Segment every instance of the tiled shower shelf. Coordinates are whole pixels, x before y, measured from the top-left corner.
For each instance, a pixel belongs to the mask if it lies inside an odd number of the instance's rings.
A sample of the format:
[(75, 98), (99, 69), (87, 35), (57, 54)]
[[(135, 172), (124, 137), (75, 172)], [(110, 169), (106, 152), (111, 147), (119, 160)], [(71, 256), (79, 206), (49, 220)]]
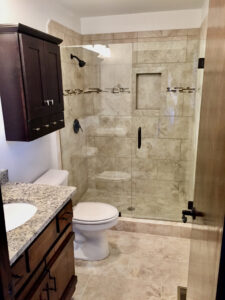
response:
[(96, 155), (98, 151), (98, 148), (94, 147), (87, 147), (87, 157), (91, 157)]
[(117, 171), (104, 171), (96, 176), (96, 179), (108, 181), (129, 181), (131, 179), (131, 175), (129, 173)]
[(121, 137), (126, 136), (127, 132), (127, 129), (125, 128), (120, 127), (116, 128), (112, 128), (114, 127), (110, 128), (97, 128), (95, 134), (97, 136), (114, 136)]

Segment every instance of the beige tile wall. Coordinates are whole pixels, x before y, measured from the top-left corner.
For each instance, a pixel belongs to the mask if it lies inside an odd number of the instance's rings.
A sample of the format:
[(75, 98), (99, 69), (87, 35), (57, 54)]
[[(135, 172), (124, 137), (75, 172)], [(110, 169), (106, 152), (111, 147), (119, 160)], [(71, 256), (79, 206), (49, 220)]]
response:
[[(117, 85), (130, 88), (131, 94), (121, 94), (103, 93), (96, 96), (94, 100), (94, 117), (92, 121), (92, 128), (89, 132), (88, 146), (97, 148), (97, 155), (88, 159), (89, 191), (85, 196), (84, 201), (106, 201), (119, 207), (123, 215), (138, 217), (174, 220), (181, 220), (181, 210), (187, 207), (187, 201), (192, 199), (193, 184), (191, 180), (194, 176), (193, 159), (193, 133), (195, 106), (195, 93), (174, 93), (166, 92), (167, 87), (196, 87), (196, 79), (199, 38), (199, 30), (177, 30), (173, 31), (145, 32), (139, 33), (104, 35), (83, 36), (83, 43), (98, 43), (109, 44), (112, 56), (101, 62), (100, 87), (103, 89)], [(160, 95), (154, 106), (149, 109), (135, 110), (133, 102), (136, 97), (134, 73), (145, 73), (150, 71), (162, 73)], [(125, 182), (104, 181), (95, 177), (105, 171), (122, 171), (131, 173), (131, 181)], [(125, 135), (116, 137), (112, 134), (108, 137), (105, 132), (100, 136), (96, 133), (99, 128), (124, 128)], [(142, 149), (137, 149), (137, 128), (142, 126)], [(146, 83), (146, 95), (154, 93)], [(127, 207), (133, 205), (136, 209), (132, 212), (127, 211)], [(124, 203), (120, 202), (124, 196)]]
[[(93, 99), (87, 96), (81, 95), (72, 95), (64, 96), (65, 127), (60, 132), (61, 153), (62, 163), (62, 168), (69, 171), (69, 185), (77, 186), (77, 192), (73, 200), (76, 201), (87, 191), (88, 185), (88, 170), (86, 133), (85, 129), (88, 116), (93, 115)], [(88, 86), (93, 82), (96, 84), (96, 76), (93, 75), (98, 72), (94, 69), (90, 70), (89, 65), (85, 69), (79, 67), (77, 61), (69, 59), (71, 53), (87, 61), (96, 60), (96, 56), (80, 48), (68, 47), (67, 46), (81, 45), (82, 41), (82, 36), (54, 21), (49, 22), (49, 33), (63, 39), (63, 42), (60, 46), (63, 83), (63, 90), (72, 89), (83, 89)], [(74, 119), (79, 119), (81, 125), (84, 131), (77, 134), (73, 133), (73, 123)]]
[[(126, 216), (173, 220), (177, 221), (181, 219), (181, 210), (186, 208), (188, 199), (192, 201), (194, 168), (194, 149), (193, 145), (195, 122), (195, 94), (166, 92), (166, 87), (196, 87), (196, 76), (199, 41), (199, 29), (104, 34), (100, 35), (79, 35), (54, 22), (49, 24), (52, 33), (64, 39), (63, 46), (100, 43), (109, 45), (112, 53), (111, 58), (100, 59), (92, 52), (79, 48), (62, 48), (61, 53), (64, 89), (71, 89), (100, 88), (105, 90), (118, 85), (129, 89), (131, 93), (121, 93), (115, 94), (108, 92), (97, 94), (95, 93), (65, 96), (65, 107), (66, 127), (60, 132), (63, 168), (70, 170), (70, 184), (78, 186), (76, 201), (101, 201), (113, 204)], [(162, 73), (160, 94), (157, 105), (149, 109), (135, 110), (134, 99), (135, 83), (134, 74), (137, 70), (145, 72), (151, 71)], [(104, 180), (97, 176), (107, 170), (116, 177), (117, 172), (123, 172), (131, 176), (126, 180)], [(71, 61), (69, 57), (71, 51), (87, 62), (85, 68), (78, 68), (76, 61)], [(75, 135), (72, 130), (72, 124), (75, 117), (79, 119), (84, 132)], [(142, 149), (137, 149), (137, 128), (142, 126)], [(135, 207), (134, 211), (126, 210), (131, 204)], [(147, 91), (151, 96), (151, 90)]]

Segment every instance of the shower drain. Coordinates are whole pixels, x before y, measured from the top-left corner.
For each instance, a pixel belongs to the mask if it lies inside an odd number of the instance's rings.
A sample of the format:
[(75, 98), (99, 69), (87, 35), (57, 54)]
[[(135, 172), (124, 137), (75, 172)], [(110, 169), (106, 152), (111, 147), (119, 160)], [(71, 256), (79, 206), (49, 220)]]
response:
[(131, 206), (127, 208), (129, 211), (134, 211), (135, 209), (135, 208)]

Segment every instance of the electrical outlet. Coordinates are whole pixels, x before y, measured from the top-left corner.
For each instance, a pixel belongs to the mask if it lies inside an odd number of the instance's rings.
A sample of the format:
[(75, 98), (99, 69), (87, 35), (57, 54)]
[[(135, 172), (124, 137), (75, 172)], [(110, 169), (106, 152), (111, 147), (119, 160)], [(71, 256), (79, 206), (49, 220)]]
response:
[(0, 169), (0, 184), (4, 184), (8, 182), (9, 181), (8, 176), (8, 170), (6, 169)]

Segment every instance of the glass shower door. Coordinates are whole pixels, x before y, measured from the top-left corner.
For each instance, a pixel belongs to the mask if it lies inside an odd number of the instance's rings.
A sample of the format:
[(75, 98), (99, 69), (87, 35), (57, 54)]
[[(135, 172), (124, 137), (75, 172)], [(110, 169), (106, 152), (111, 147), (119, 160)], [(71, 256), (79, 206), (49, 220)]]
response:
[[(177, 39), (162, 39), (158, 41), (138, 42), (133, 44), (132, 87), (132, 127), (135, 136), (132, 141), (132, 195), (133, 217), (164, 220), (181, 221), (181, 210), (187, 208), (187, 201), (193, 200), (193, 192), (195, 168), (195, 143), (198, 126), (195, 116), (198, 112), (195, 101), (196, 93), (196, 81), (199, 40), (188, 40), (182, 37)], [(141, 131), (141, 147), (140, 144), (140, 129)]]

